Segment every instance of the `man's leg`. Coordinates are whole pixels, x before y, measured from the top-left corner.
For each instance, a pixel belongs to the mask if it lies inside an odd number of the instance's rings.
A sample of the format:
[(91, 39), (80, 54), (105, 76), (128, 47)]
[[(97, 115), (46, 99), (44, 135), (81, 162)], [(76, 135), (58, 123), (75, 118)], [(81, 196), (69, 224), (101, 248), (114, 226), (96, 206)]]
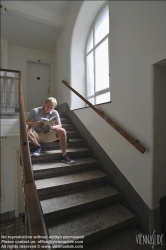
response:
[(65, 129), (61, 128), (60, 128), (56, 130), (56, 135), (58, 139), (59, 137), (59, 141), (62, 152), (62, 156), (66, 155), (67, 142), (66, 133)]
[(41, 146), (38, 141), (32, 130), (32, 128), (30, 128), (27, 124), (27, 129), (28, 139), (36, 146)]
[(40, 145), (38, 140), (37, 135), (34, 131), (33, 133), (32, 127), (31, 129), (27, 124), (27, 130), (28, 138), (36, 147), (37, 145), (37, 147), (34, 153), (32, 154), (35, 156), (39, 156), (42, 150), (41, 145)]
[(61, 160), (63, 162), (72, 164), (76, 162), (75, 161), (70, 159), (69, 156), (66, 155), (67, 142), (66, 133), (65, 129), (61, 128), (58, 129), (49, 131), (50, 132), (45, 133), (41, 133), (40, 136), (40, 140), (43, 142), (47, 143), (52, 142), (58, 140), (59, 140), (60, 146), (62, 151), (62, 155)]
[(59, 137), (60, 146), (62, 151), (62, 155), (61, 160), (63, 162), (72, 164), (76, 162), (75, 161), (71, 159), (70, 158), (68, 155), (66, 155), (67, 142), (66, 133), (65, 129), (61, 128), (60, 128), (56, 130), (56, 135), (58, 139)]

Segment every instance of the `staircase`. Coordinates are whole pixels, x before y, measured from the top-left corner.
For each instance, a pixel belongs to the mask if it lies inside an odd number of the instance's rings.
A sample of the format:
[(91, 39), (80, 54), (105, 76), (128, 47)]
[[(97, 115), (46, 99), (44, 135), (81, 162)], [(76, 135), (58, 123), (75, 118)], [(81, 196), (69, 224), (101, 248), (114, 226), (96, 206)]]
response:
[[(35, 182), (50, 237), (56, 236), (56, 240), (60, 238), (60, 243), (53, 243), (61, 248), (63, 243), (72, 246), (74, 245), (69, 241), (65, 243), (66, 239), (83, 241), (83, 244), (76, 241), (75, 246), (86, 249), (135, 249), (150, 249), (146, 246), (142, 246), (136, 243), (136, 239), (135, 234), (140, 234), (134, 227), (135, 216), (119, 203), (120, 193), (108, 185), (108, 175), (99, 170), (99, 166), (97, 161), (91, 157), (91, 149), (84, 147), (84, 141), (80, 137), (74, 126), (68, 118), (64, 114), (60, 114), (63, 128), (65, 128), (67, 133), (68, 143), (67, 154), (76, 162), (72, 165), (60, 162), (61, 152), (58, 141), (51, 143), (42, 144), (43, 151), (39, 157), (31, 156)], [(30, 149), (32, 153), (35, 148), (30, 143)], [(79, 239), (79, 236), (84, 237)], [(103, 240), (99, 243), (102, 238)]]

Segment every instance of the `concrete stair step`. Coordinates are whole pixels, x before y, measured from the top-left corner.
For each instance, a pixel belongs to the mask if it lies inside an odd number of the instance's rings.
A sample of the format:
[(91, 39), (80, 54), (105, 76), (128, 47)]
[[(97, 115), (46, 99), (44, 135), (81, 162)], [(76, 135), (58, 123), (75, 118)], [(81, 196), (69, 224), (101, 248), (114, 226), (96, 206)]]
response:
[[(58, 150), (46, 150), (43, 152), (42, 152), (40, 156), (33, 156), (32, 154), (31, 161), (32, 159), (32, 164), (37, 163), (57, 161), (60, 161), (62, 153), (60, 149), (56, 149)], [(71, 148), (67, 149), (67, 153), (71, 159), (75, 159), (86, 158), (90, 156), (91, 152), (91, 150), (87, 148), (83, 147), (79, 148)]]
[(74, 174), (56, 177), (49, 178), (38, 180), (35, 181), (36, 186), (39, 196), (40, 199), (51, 198), (49, 197), (54, 197), (63, 193), (67, 193), (71, 192), (85, 188), (97, 186), (104, 184), (106, 184), (108, 176), (104, 173), (98, 170), (92, 170), (92, 171), (76, 173)]
[(58, 112), (61, 119), (62, 118), (67, 118), (69, 117), (65, 114), (67, 113), (64, 113)]
[[(137, 243), (136, 238), (137, 235), (142, 234), (134, 227), (132, 227), (125, 230), (115, 234), (111, 236), (99, 241), (92, 245), (86, 247), (83, 249), (90, 250), (111, 250), (109, 249), (116, 250), (148, 250), (152, 249), (152, 245), (140, 244)], [(111, 249), (110, 247), (111, 245)]]
[[(70, 139), (67, 143), (67, 148), (71, 148), (82, 147), (84, 144), (84, 140), (79, 138), (75, 138), (77, 139)], [(56, 142), (45, 143), (41, 143), (42, 149), (45, 150), (49, 150), (60, 149), (59, 141), (54, 141)], [(29, 143), (31, 152), (35, 151), (36, 147), (36, 146), (31, 143), (30, 144)]]
[(68, 139), (72, 139), (80, 137), (79, 136), (79, 132), (77, 131), (66, 131), (67, 137)]
[(72, 124), (62, 124), (62, 128), (63, 128), (67, 131), (72, 131), (76, 130), (75, 126)]
[(72, 123), (70, 119), (67, 117), (60, 117), (62, 125), (63, 124), (71, 124)]
[(90, 244), (98, 239), (99, 240), (111, 234), (124, 229), (134, 224), (135, 216), (131, 212), (118, 203), (114, 203), (98, 209), (68, 218), (68, 219), (58, 222), (48, 226), (48, 231), (50, 236), (77, 236), (84, 236), (84, 246)]
[(80, 213), (86, 211), (95, 209), (96, 207), (100, 207), (109, 203), (114, 202), (119, 200), (120, 195), (118, 191), (107, 185), (102, 185), (104, 186), (101, 186), (89, 189), (85, 189), (81, 191), (73, 193), (67, 194), (61, 196), (55, 197), (41, 201), (42, 210), (47, 223), (62, 219), (71, 216), (71, 215)]
[(75, 162), (75, 164), (69, 164), (61, 162), (42, 163), (37, 164), (33, 164), (33, 168), (34, 178), (36, 179), (47, 178), (55, 176), (70, 174), (76, 172), (86, 171), (91, 170), (98, 168), (98, 163), (95, 159), (89, 158), (85, 158), (81, 159), (77, 159)]

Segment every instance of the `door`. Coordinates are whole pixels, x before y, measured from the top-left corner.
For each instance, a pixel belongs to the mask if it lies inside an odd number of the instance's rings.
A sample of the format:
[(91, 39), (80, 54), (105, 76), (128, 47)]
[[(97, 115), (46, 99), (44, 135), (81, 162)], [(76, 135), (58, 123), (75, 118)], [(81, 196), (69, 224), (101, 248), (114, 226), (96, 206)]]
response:
[(50, 65), (48, 64), (33, 62), (28, 62), (27, 65), (27, 107), (28, 111), (31, 111), (32, 108), (43, 106), (46, 100), (49, 96), (50, 92)]

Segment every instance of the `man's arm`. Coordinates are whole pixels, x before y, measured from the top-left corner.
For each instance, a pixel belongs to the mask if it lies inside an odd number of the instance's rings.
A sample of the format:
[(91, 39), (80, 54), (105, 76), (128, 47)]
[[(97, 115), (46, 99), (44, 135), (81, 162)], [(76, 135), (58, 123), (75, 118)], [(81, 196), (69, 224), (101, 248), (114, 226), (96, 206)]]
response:
[(26, 120), (26, 124), (30, 126), (28, 127), (36, 127), (34, 126), (38, 127), (41, 127), (43, 124), (44, 123), (40, 121), (34, 122), (33, 122), (27, 118)]
[[(50, 125), (52, 130), (55, 130), (59, 128), (62, 128), (61, 122), (55, 122), (55, 125)], [(49, 126), (49, 125), (48, 124), (48, 126)]]

